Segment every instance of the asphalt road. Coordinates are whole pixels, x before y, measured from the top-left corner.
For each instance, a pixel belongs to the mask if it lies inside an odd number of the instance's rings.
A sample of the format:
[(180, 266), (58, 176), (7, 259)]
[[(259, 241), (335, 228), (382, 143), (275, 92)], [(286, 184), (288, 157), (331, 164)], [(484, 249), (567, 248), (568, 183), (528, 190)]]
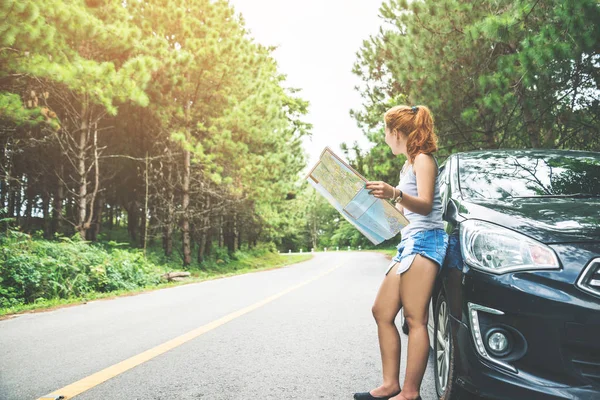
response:
[[(233, 399), (352, 399), (353, 392), (370, 390), (381, 383), (381, 367), (376, 328), (371, 312), (371, 307), (389, 261), (384, 255), (372, 252), (331, 252), (316, 254), (313, 260), (279, 269), (186, 285), (117, 299), (96, 301), (83, 305), (21, 316), (0, 322), (0, 400), (37, 399), (83, 379), (76, 398), (84, 400)], [(431, 353), (421, 392), (423, 399), (435, 399)], [(168, 341), (172, 348), (157, 355), (147, 355)], [(401, 378), (403, 382), (406, 355), (403, 351)], [(137, 361), (136, 366), (117, 372), (133, 360)], [(403, 349), (406, 349), (406, 336), (401, 333)], [(145, 353), (147, 360), (131, 359)], [(184, 342), (181, 335), (189, 333)], [(104, 369), (105, 375), (96, 374)]]

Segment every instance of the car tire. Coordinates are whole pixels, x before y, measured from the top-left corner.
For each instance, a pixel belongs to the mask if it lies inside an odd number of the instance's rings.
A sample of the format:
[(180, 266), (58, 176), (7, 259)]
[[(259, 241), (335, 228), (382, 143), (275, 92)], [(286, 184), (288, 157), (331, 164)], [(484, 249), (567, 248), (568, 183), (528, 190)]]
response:
[(437, 298), (435, 308), (434, 331), (435, 336), (434, 341), (434, 377), (437, 396), (441, 400), (448, 400), (455, 399), (457, 394), (454, 372), (455, 370), (455, 342), (452, 333), (449, 306), (444, 293), (442, 291)]

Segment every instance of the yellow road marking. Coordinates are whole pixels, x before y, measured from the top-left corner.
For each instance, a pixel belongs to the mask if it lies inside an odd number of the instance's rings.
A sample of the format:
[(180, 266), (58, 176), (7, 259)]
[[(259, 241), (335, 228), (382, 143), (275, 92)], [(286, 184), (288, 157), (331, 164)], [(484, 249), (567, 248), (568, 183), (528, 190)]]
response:
[(234, 312), (155, 347), (104, 369), (91, 375), (42, 397), (37, 400), (62, 398), (66, 400), (74, 397), (106, 381), (183, 344), (197, 337), (222, 325), (259, 308), (281, 297), (330, 273), (342, 265), (338, 265), (309, 280), (294, 286), (249, 306)]

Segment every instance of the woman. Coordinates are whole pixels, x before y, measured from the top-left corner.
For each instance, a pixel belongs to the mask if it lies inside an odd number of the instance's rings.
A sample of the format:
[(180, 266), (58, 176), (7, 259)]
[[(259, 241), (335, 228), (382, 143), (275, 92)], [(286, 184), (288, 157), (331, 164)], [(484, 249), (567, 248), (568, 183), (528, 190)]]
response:
[[(376, 198), (392, 199), (411, 223), (402, 230), (397, 255), (393, 258), (376, 298), (372, 311), (377, 324), (383, 371), (383, 384), (369, 392), (354, 394), (356, 400), (388, 399), (397, 400), (420, 399), (419, 393), (429, 354), (429, 341), (427, 328), (428, 308), (436, 276), (443, 262), (449, 240), (442, 219), (442, 207), (439, 189), (437, 160), (431, 155), (437, 150), (437, 138), (433, 129), (433, 120), (428, 107), (396, 106), (387, 111), (384, 117), (385, 125), (385, 140), (394, 155), (403, 154), (407, 160), (400, 174), (400, 185), (394, 187), (384, 182), (367, 182), (366, 186)], [(401, 343), (398, 330), (394, 322), (401, 307), (409, 327), (407, 363), (404, 387), (400, 388), (399, 379)]]

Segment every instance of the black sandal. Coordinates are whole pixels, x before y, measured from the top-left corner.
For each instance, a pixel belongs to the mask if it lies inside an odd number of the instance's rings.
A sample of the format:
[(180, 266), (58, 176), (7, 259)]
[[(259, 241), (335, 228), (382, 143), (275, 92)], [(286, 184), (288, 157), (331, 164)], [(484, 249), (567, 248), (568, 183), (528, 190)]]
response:
[(389, 396), (380, 397), (376, 397), (371, 395), (370, 392), (359, 393), (355, 393), (354, 395), (354, 399), (357, 400), (388, 400), (391, 398), (396, 396), (401, 393), (401, 390)]

